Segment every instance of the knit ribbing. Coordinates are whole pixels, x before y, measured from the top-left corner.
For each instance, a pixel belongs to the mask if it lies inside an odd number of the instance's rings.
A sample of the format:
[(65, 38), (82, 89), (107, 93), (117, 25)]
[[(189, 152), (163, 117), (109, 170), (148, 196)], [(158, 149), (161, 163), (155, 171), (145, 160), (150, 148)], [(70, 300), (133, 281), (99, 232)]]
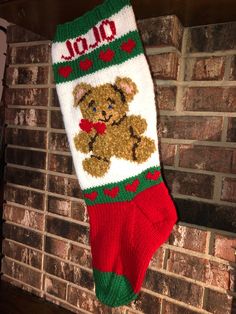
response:
[(111, 0), (106, 0), (103, 4), (99, 5), (92, 10), (83, 15), (84, 16), (79, 17), (72, 21), (62, 24), (57, 25), (56, 32), (52, 43), (62, 42), (70, 38), (77, 37), (85, 33), (96, 24), (99, 20), (105, 19), (116, 13), (120, 10), (125, 6), (130, 4), (130, 0), (121, 0), (117, 1)]

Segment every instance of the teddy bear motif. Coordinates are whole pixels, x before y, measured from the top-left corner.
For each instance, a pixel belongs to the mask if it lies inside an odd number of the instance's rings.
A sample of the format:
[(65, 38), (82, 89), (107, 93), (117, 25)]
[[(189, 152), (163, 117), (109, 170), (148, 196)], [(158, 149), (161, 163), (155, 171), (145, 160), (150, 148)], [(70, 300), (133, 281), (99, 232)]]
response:
[(84, 159), (82, 163), (84, 170), (94, 177), (102, 177), (109, 169), (112, 156), (134, 162), (138, 163), (142, 163), (146, 161), (156, 149), (155, 144), (153, 140), (143, 135), (147, 127), (147, 122), (139, 115), (127, 115), (129, 108), (129, 104), (133, 99), (138, 90), (136, 85), (129, 77), (117, 77), (114, 84), (108, 83), (94, 87), (86, 83), (80, 83), (75, 87), (73, 92), (74, 98), (74, 106), (80, 108), (83, 118), (79, 124), (81, 131), (74, 136), (74, 143), (77, 150), (90, 156)]

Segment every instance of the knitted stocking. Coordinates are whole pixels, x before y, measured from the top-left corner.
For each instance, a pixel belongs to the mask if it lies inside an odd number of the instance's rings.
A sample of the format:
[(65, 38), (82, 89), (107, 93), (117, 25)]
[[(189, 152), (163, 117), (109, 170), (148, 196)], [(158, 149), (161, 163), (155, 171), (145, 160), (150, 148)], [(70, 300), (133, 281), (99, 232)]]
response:
[(53, 68), (57, 91), (76, 172), (87, 204), (90, 224), (90, 237), (93, 271), (97, 297), (104, 303), (111, 306), (119, 306), (127, 303), (136, 298), (142, 284), (150, 259), (159, 246), (167, 239), (177, 218), (174, 206), (162, 179), (160, 171), (156, 125), (156, 114), (153, 83), (138, 32), (132, 8), (127, 0), (107, 0), (93, 10), (71, 22), (58, 26), (53, 42), (52, 49)]

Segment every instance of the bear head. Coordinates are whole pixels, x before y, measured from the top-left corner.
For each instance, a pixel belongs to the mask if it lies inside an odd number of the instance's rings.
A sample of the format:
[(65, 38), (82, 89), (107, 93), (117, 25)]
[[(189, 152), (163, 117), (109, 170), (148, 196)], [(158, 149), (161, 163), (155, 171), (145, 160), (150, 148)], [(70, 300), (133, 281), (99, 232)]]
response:
[(133, 99), (134, 96), (137, 92), (137, 87), (135, 83), (129, 78), (125, 77), (117, 77), (117, 78), (114, 84), (108, 83), (94, 87), (92, 85), (85, 83), (79, 83), (75, 88), (73, 92), (74, 98), (74, 106), (79, 107), (82, 113), (83, 118), (91, 121), (94, 123), (98, 122), (102, 122), (107, 125), (111, 125), (116, 122), (117, 122), (123, 117), (124, 117), (129, 108), (129, 104)]

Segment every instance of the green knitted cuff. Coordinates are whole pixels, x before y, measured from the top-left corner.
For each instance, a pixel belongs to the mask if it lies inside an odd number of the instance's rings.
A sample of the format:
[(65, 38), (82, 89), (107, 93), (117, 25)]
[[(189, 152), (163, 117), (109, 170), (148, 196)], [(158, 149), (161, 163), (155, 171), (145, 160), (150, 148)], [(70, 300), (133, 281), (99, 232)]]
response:
[(57, 27), (55, 36), (53, 40), (53, 43), (59, 42), (63, 42), (68, 39), (77, 37), (85, 33), (100, 21), (107, 18), (121, 10), (125, 6), (130, 4), (130, 0), (121, 0), (117, 1), (111, 0), (106, 0), (100, 5), (99, 5), (92, 10), (72, 21), (63, 24), (59, 24)]

